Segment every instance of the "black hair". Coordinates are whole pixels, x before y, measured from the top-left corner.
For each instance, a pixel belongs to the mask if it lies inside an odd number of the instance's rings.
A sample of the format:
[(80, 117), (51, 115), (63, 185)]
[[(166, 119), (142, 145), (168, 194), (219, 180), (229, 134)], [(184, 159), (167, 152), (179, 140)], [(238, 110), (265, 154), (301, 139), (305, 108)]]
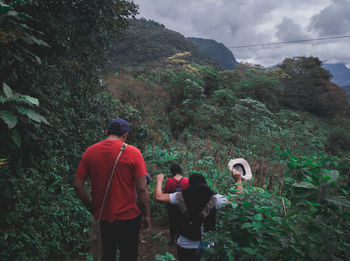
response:
[(175, 176), (178, 172), (180, 175), (182, 171), (180, 166), (177, 164), (173, 164), (170, 169), (170, 170), (172, 174), (172, 176)]
[(127, 132), (122, 133), (120, 130), (107, 129), (107, 136), (112, 135), (114, 135), (120, 137), (125, 133)]
[(205, 178), (202, 174), (197, 173), (190, 175), (189, 182), (190, 186), (201, 185), (205, 185), (207, 184)]
[(203, 175), (197, 173), (192, 175), (191, 175), (189, 180), (190, 184), (189, 188), (183, 191), (183, 195), (184, 199), (188, 212), (188, 217), (190, 221), (197, 225), (204, 222), (205, 231), (213, 230), (215, 227), (215, 209), (211, 210), (213, 211), (208, 218), (203, 218), (200, 214), (204, 207), (206, 206), (210, 199), (215, 193), (207, 186), (205, 178)]

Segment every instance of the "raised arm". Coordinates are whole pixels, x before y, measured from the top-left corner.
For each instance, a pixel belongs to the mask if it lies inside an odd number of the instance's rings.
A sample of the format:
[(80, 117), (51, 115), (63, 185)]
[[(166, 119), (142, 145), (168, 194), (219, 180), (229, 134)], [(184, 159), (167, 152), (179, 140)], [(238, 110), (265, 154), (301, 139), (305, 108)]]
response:
[(233, 170), (232, 173), (232, 175), (236, 183), (235, 184), (237, 191), (236, 190), (235, 194), (243, 194), (242, 179), (242, 177), (240, 173)]
[(157, 177), (157, 183), (155, 189), (155, 199), (159, 202), (166, 203), (170, 203), (170, 198), (169, 194), (167, 194), (163, 193), (162, 188), (162, 184), (164, 180), (164, 175), (162, 174), (158, 174)]
[(144, 212), (144, 214), (142, 217), (144, 225), (146, 230), (149, 230), (151, 226), (150, 215), (149, 193), (148, 190), (146, 178), (145, 176), (144, 176), (136, 178), (135, 179), (135, 184), (137, 196), (141, 206)]

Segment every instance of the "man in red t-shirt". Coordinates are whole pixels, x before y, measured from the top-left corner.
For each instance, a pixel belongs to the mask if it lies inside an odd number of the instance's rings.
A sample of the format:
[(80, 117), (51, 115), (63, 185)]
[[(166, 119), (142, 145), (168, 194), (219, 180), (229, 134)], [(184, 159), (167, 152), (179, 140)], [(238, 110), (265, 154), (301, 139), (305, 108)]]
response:
[[(137, 260), (138, 235), (140, 227), (141, 215), (136, 203), (137, 198), (143, 210), (143, 214), (142, 218), (146, 229), (150, 229), (150, 219), (149, 196), (146, 180), (147, 171), (144, 160), (140, 151), (135, 147), (131, 145), (127, 145), (125, 151), (122, 152), (113, 175), (104, 206), (102, 212), (100, 227), (103, 245), (103, 261), (115, 260), (118, 246), (120, 253), (120, 261), (126, 261)], [(102, 203), (114, 164), (122, 146), (126, 139), (130, 128), (128, 122), (120, 118), (111, 121), (108, 127), (106, 139), (91, 146), (84, 153), (75, 176), (74, 186), (79, 197), (93, 215), (95, 220), (97, 220), (100, 212)], [(91, 182), (91, 189), (92, 199), (91, 199), (84, 185), (85, 180), (89, 178)]]

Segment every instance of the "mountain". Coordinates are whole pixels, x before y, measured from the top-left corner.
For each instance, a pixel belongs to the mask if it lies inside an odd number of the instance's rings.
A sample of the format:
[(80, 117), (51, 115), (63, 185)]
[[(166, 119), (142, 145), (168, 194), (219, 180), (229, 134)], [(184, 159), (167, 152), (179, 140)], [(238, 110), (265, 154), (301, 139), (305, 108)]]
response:
[(227, 70), (233, 70), (238, 63), (232, 53), (224, 44), (216, 42), (215, 40), (209, 39), (196, 38), (192, 37), (188, 37), (187, 39), (188, 39), (194, 43), (199, 46), (200, 50), (218, 62), (222, 67), (223, 68)]
[(345, 92), (348, 100), (350, 104), (350, 85), (345, 86), (341, 87)]
[(186, 52), (190, 52), (192, 57), (188, 58), (190, 62), (205, 65), (211, 65), (216, 67), (220, 67), (218, 63), (203, 52), (201, 51), (199, 47), (179, 33), (165, 28), (162, 24), (151, 20), (141, 19), (136, 19), (134, 20), (130, 20), (130, 26), (124, 32), (125, 36), (121, 39), (117, 39), (111, 43), (110, 52), (110, 60), (105, 69), (108, 72), (116, 72), (119, 68), (140, 65), (160, 65), (164, 63), (167, 58), (177, 53)]
[(339, 63), (334, 64), (330, 64), (324, 63), (323, 66), (323, 68), (328, 69), (326, 70), (330, 71), (333, 76), (331, 80), (339, 86), (342, 87), (349, 85), (350, 85), (350, 69), (345, 66), (345, 64)]

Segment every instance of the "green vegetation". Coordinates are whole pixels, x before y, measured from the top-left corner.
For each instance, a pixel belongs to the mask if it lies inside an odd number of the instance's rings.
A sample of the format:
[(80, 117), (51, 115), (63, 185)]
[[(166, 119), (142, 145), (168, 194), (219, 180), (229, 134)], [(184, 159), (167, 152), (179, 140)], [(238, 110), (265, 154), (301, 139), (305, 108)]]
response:
[[(166, 51), (150, 51), (149, 57), (141, 51), (144, 41), (123, 47), (143, 61), (162, 59), (162, 64), (157, 64), (121, 68), (106, 75), (101, 72), (108, 62), (108, 47), (127, 27), (129, 20), (137, 11), (135, 5), (125, 1), (51, 1), (1, 1), (0, 34), (1, 52), (0, 84), (0, 182), (1, 213), (0, 232), (1, 260), (81, 260), (88, 256), (88, 236), (91, 216), (76, 197), (71, 185), (73, 176), (83, 151), (90, 145), (102, 139), (104, 128), (111, 118), (119, 116), (130, 121), (132, 129), (128, 142), (141, 148), (150, 174), (167, 173), (172, 162), (179, 162), (187, 176), (198, 171), (207, 177), (208, 183), (214, 190), (232, 198), (232, 207), (218, 214), (218, 233), (211, 233), (205, 236), (215, 242), (215, 247), (207, 249), (204, 258), (222, 260), (350, 260), (350, 205), (349, 196), (350, 132), (349, 105), (338, 88), (329, 82), (329, 76), (316, 57), (287, 58), (278, 68), (267, 72), (264, 67), (241, 64), (232, 71), (222, 71), (205, 63), (194, 62), (196, 56), (188, 49), (174, 46)], [(251, 163), (254, 179), (245, 184), (245, 193), (241, 201), (235, 201), (232, 180), (225, 167), (231, 157), (244, 157)], [(165, 219), (165, 208), (151, 198), (152, 218)], [(154, 22), (135, 21), (150, 30), (164, 28)], [(156, 256), (156, 260), (174, 260), (173, 256), (163, 251)]]

